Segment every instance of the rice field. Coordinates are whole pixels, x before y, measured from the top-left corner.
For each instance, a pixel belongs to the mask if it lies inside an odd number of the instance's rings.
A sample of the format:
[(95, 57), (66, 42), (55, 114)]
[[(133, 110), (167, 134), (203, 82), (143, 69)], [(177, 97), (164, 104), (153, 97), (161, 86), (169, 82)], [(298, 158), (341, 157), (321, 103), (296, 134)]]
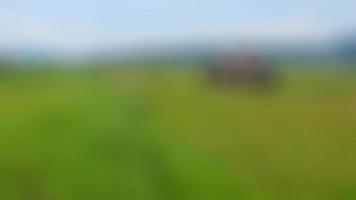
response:
[(273, 90), (264, 91), (235, 87), (217, 87), (208, 82), (203, 70), (171, 67), (156, 69), (134, 69), (86, 70), (82, 69), (44, 70), (6, 74), (0, 78), (0, 198), (5, 200), (77, 200), (104, 199), (151, 200), (167, 199), (178, 200), (213, 200), (217, 199), (272, 200), (350, 200), (356, 197), (356, 72), (351, 70), (319, 69), (287, 69), (283, 71), (283, 77)]

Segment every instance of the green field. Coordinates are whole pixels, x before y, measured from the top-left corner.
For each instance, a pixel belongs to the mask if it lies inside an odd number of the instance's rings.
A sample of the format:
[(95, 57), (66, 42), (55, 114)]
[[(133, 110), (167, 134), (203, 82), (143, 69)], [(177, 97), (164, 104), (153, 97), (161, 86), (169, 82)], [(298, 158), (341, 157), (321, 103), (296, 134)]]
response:
[(92, 199), (155, 200), (218, 200), (222, 199), (271, 200), (356, 200), (356, 72), (331, 69), (285, 69), (283, 77), (273, 90), (263, 91), (232, 87), (217, 87), (208, 83), (204, 74), (199, 70), (171, 68), (167, 69), (67, 70), (43, 70), (3, 74), (0, 78), (0, 200), (88, 200)]

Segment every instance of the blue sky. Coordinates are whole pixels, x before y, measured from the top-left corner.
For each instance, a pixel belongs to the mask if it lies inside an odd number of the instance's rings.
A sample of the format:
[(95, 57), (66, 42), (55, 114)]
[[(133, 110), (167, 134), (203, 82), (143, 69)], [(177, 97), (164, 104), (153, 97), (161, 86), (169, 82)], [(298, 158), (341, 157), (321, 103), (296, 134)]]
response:
[(35, 44), (53, 48), (72, 49), (82, 49), (108, 45), (127, 45), (134, 42), (140, 42), (163, 39), (168, 40), (172, 39), (203, 38), (209, 39), (216, 38), (247, 36), (265, 38), (314, 38), (322, 37), (331, 30), (343, 30), (356, 28), (356, 0), (350, 0), (205, 0), (73, 0), (0, 0), (0, 45), (7, 46), (24, 44), (28, 45)]

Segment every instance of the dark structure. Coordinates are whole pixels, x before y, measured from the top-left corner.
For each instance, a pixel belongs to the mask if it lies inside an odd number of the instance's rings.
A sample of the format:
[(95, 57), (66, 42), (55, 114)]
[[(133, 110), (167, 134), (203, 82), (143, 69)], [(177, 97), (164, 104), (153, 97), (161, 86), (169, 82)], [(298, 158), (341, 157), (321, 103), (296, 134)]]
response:
[(258, 87), (264, 87), (269, 86), (275, 81), (276, 77), (275, 69), (270, 62), (269, 62), (264, 58), (255, 54), (249, 54), (246, 53), (242, 54), (225, 54), (221, 56), (217, 56), (209, 62), (208, 70), (208, 74), (209, 78), (214, 84), (223, 85), (249, 86)]

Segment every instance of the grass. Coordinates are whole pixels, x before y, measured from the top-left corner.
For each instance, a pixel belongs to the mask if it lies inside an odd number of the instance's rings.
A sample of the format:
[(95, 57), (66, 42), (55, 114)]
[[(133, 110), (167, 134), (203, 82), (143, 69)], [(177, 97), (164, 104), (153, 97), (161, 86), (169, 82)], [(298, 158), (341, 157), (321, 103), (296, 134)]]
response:
[(46, 71), (8, 75), (0, 80), (0, 194), (2, 199), (17, 200), (23, 199), (30, 200), (55, 199), (61, 200), (102, 199), (154, 200), (159, 199), (195, 200), (224, 199), (314, 199), (341, 199), (350, 200), (356, 198), (356, 145), (356, 74), (332, 69), (327, 70), (293, 69), (285, 71), (283, 79), (274, 91), (253, 91), (240, 88), (220, 88), (210, 85), (200, 71), (170, 68), (153, 70), (143, 69), (94, 72), (86, 71)]

